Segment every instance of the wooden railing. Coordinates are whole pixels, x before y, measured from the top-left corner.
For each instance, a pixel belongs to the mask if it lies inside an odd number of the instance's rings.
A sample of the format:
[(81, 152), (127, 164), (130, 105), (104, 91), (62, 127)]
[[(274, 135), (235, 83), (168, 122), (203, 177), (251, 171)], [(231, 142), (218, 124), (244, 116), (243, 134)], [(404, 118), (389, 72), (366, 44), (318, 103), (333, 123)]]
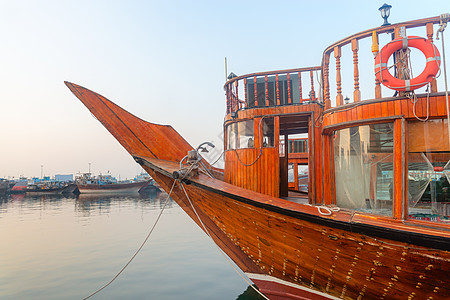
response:
[[(226, 92), (227, 106), (227, 115), (240, 109), (259, 107), (280, 106), (294, 104), (301, 104), (307, 101), (322, 101), (326, 109), (344, 104), (343, 81), (341, 62), (345, 61), (343, 55), (346, 46), (350, 47), (352, 66), (344, 70), (353, 70), (352, 96), (352, 101), (357, 102), (362, 100), (360, 87), (367, 86), (366, 82), (372, 82), (374, 90), (373, 97), (365, 99), (377, 99), (382, 98), (382, 88), (380, 82), (376, 79), (373, 64), (369, 72), (362, 72), (365, 78), (360, 79), (360, 63), (359, 53), (360, 41), (366, 39), (372, 39), (374, 31), (377, 42), (379, 34), (388, 33), (393, 33), (395, 37), (401, 36), (400, 30), (421, 27), (425, 27), (425, 36), (432, 41), (434, 32), (433, 25), (440, 23), (440, 17), (428, 18), (369, 29), (341, 40), (328, 47), (323, 54), (321, 66), (255, 73), (235, 77), (226, 82), (224, 88)], [(332, 106), (330, 82), (330, 60), (332, 54), (335, 61), (335, 71), (332, 75), (335, 80), (335, 105)], [(302, 73), (309, 73), (309, 89), (307, 97), (303, 95), (305, 89), (302, 80)], [(321, 71), (321, 89), (316, 93), (314, 86), (316, 79), (314, 73)], [(431, 92), (437, 92), (436, 79), (431, 84)], [(376, 50), (372, 47), (372, 51), (376, 55)]]
[[(335, 60), (335, 73), (336, 97), (336, 106), (344, 105), (344, 97), (342, 91), (343, 83), (341, 73), (342, 48), (347, 45), (351, 47), (353, 67), (346, 70), (353, 69), (353, 102), (361, 101), (359, 59), (358, 55), (360, 40), (368, 38), (372, 39), (374, 30), (378, 41), (378, 35), (385, 33), (394, 33), (395, 37), (400, 36), (400, 28), (408, 29), (418, 27), (426, 27), (426, 35), (429, 40), (433, 41), (433, 24), (440, 24), (440, 17), (432, 17), (408, 22), (400, 23), (368, 30), (362, 32), (341, 40), (327, 48), (324, 52), (322, 61), (323, 89), (323, 97), (325, 109), (332, 108), (332, 103), (330, 93), (330, 56), (333, 55)], [(374, 92), (375, 98), (382, 98), (380, 82), (375, 77), (374, 71), (371, 75), (371, 80), (374, 84)], [(432, 82), (432, 92), (437, 92), (436, 81)], [(371, 49), (375, 52), (376, 50)]]
[[(315, 71), (321, 71), (321, 66), (313, 67), (292, 69), (255, 73), (235, 77), (226, 82), (224, 88), (226, 92), (227, 106), (227, 114), (234, 112), (240, 109), (258, 107), (263, 107), (278, 106), (294, 104), (301, 104), (307, 101), (317, 101), (317, 94), (314, 87), (314, 81), (319, 77), (316, 77)], [(304, 98), (303, 94), (306, 89), (306, 85), (309, 88), (308, 98)], [(306, 84), (302, 81), (302, 73), (307, 73), (303, 77), (309, 76)]]

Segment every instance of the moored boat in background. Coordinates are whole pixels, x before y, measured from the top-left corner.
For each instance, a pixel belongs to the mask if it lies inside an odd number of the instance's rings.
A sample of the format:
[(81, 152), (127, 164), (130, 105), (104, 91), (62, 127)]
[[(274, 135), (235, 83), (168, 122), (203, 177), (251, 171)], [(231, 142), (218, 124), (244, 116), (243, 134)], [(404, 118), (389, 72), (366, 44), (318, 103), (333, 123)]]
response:
[[(135, 159), (257, 286), (262, 293), (271, 299), (450, 299), (450, 196), (448, 192), (450, 177), (450, 123), (448, 89), (438, 87), (436, 76), (442, 61), (439, 51), (433, 43), (434, 26), (441, 35), (450, 17), (447, 15), (383, 26), (361, 32), (336, 42), (324, 51), (321, 66), (231, 76), (225, 85), (227, 108), (224, 126), (225, 169), (217, 169), (201, 158), (199, 150), (210, 143), (194, 148), (170, 126), (158, 125), (141, 120), (102, 96), (76, 84), (66, 82), (67, 86)], [(294, 135), (307, 135), (308, 192), (306, 196), (289, 193), (288, 165), (290, 156), (285, 146)], [(352, 99), (344, 99), (341, 69), (342, 48), (350, 50), (352, 57), (350, 67)], [(372, 40), (375, 71), (360, 72), (358, 58), (363, 40)], [(409, 47), (419, 48), (427, 57), (425, 70), (418, 77), (412, 77)], [(394, 38), (379, 51), (378, 40), (382, 33), (392, 33)], [(363, 98), (360, 88), (366, 90), (372, 85), (370, 97)], [(319, 91), (314, 88), (315, 74), (320, 78)], [(420, 95), (417, 88), (428, 84), (428, 90)], [(393, 53), (396, 63), (390, 67), (387, 60)], [(406, 35), (406, 31), (417, 32), (426, 36)], [(394, 96), (382, 97), (383, 93), (391, 93), (395, 90)], [(388, 75), (390, 68), (395, 71), (395, 77)], [(308, 96), (302, 96), (308, 88)]]
[(14, 194), (17, 193), (17, 194), (21, 193), (25, 193), (28, 185), (28, 179), (24, 178), (19, 178), (21, 179), (17, 180), (11, 189), (11, 191), (10, 192)]
[(9, 190), (9, 181), (4, 179), (0, 178), (0, 195), (2, 195), (6, 194)]
[(115, 178), (108, 174), (106, 175), (93, 176), (89, 173), (84, 173), (76, 179), (76, 185), (80, 194), (86, 194), (84, 193), (95, 194), (100, 194), (104, 193), (108, 194), (113, 193), (137, 193), (143, 188), (149, 184), (150, 179), (139, 181), (119, 181)]

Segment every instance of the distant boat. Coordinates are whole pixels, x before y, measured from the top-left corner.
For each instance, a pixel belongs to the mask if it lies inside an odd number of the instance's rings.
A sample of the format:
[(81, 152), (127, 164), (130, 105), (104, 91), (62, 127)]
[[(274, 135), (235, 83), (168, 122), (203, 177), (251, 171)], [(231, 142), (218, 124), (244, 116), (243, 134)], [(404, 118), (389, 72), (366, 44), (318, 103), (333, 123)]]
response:
[(91, 194), (96, 194), (103, 193), (107, 194), (114, 193), (138, 193), (141, 189), (149, 184), (151, 180), (139, 181), (130, 181), (120, 182), (115, 178), (110, 175), (100, 175), (93, 178), (90, 173), (85, 173), (76, 179), (76, 184), (80, 194), (90, 193)]
[(66, 186), (51, 185), (41, 184), (32, 184), (27, 186), (26, 191), (25, 191), (27, 195), (33, 195), (52, 194), (61, 194)]
[(11, 189), (11, 193), (25, 193), (28, 185), (28, 180), (26, 179), (20, 178)]
[(9, 182), (7, 180), (1, 179), (0, 180), (0, 195), (6, 194), (9, 188)]
[(67, 194), (71, 193), (75, 193), (77, 190), (77, 185), (73, 183), (70, 183), (64, 187), (62, 193), (67, 193)]

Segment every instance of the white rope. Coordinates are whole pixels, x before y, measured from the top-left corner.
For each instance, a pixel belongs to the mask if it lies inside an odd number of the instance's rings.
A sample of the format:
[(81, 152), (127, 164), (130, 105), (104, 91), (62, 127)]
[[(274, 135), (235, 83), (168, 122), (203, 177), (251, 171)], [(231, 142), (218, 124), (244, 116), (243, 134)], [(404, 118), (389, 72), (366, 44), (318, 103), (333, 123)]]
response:
[(135, 253), (121, 270), (106, 284), (105, 285), (89, 295), (89, 296), (86, 297), (82, 299), (85, 300), (93, 296), (99, 292), (104, 289), (112, 283), (127, 267), (137, 255), (141, 250), (149, 238), (157, 224), (168, 202), (169, 202), (170, 196), (175, 185), (175, 179), (168, 195), (162, 208), (154, 224), (146, 237), (140, 246)]
[(202, 226), (204, 230), (209, 237), (213, 242), (216, 247), (217, 247), (219, 251), (225, 258), (238, 275), (252, 288), (265, 299), (270, 300), (270, 299), (263, 294), (256, 288), (255, 288), (250, 280), (244, 277), (235, 267), (230, 259), (215, 242), (211, 235), (204, 224), (197, 212), (191, 200), (186, 191), (182, 182), (181, 181), (179, 182), (188, 200), (195, 214)]
[[(318, 212), (322, 215), (323, 215), (327, 216), (332, 215), (333, 212), (337, 212), (341, 210), (340, 209), (339, 207), (330, 207), (322, 205), (318, 206), (314, 206), (318, 209)], [(325, 212), (321, 211), (323, 210), (327, 211)]]
[(427, 117), (424, 119), (422, 119), (416, 115), (416, 109), (417, 97), (413, 90), (413, 92), (411, 92), (413, 96), (407, 95), (407, 96), (411, 101), (413, 104), (413, 113), (415, 118), (420, 121), (425, 122), (429, 119), (429, 107), (430, 105), (429, 98), (431, 90), (431, 83), (428, 83), (427, 92)]

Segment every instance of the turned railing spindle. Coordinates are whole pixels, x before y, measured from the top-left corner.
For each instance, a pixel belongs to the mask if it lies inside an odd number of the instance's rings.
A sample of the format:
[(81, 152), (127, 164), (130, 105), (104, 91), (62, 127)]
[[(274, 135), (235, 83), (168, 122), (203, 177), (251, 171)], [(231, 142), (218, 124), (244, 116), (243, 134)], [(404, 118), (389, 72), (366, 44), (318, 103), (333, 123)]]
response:
[(238, 80), (236, 80), (235, 83), (236, 99), (236, 100), (238, 104), (238, 108), (242, 108), (242, 104), (241, 103), (239, 100), (238, 93)]
[(324, 101), (325, 109), (330, 109), (331, 107), (330, 94), (329, 75), (329, 68), (330, 56), (327, 52), (324, 56), (323, 61), (323, 79), (324, 97)]
[(231, 107), (232, 107), (230, 99), (229, 91), (230, 85), (228, 85), (230, 84), (226, 85), (226, 91), (227, 107), (227, 114), (231, 112)]
[[(427, 23), (426, 26), (427, 37), (429, 41), (433, 42), (433, 23)], [(432, 82), (431, 80), (431, 92), (435, 93), (436, 91), (437, 93), (437, 85), (436, 78), (433, 78)]]
[(277, 105), (280, 105), (279, 85), (279, 76), (280, 75), (276, 74), (276, 91)]
[(268, 87), (268, 75), (265, 75), (265, 98), (266, 106), (269, 106), (269, 102)]
[(291, 94), (290, 79), (290, 75), (291, 74), (287, 73), (287, 80), (288, 96), (288, 103), (290, 104), (292, 103)]
[(354, 84), (353, 101), (356, 102), (360, 101), (361, 97), (361, 93), (359, 87), (359, 78), (358, 57), (358, 53), (359, 47), (358, 40), (354, 38), (351, 42), (352, 50), (353, 54), (354, 74)]
[(340, 62), (341, 56), (341, 47), (338, 46), (334, 48), (334, 55), (336, 62), (336, 83), (337, 89), (336, 102), (336, 106), (341, 106), (343, 103), (342, 89), (341, 82), (341, 60)]
[(255, 102), (255, 106), (259, 106), (257, 90), (257, 78), (255, 75), (253, 79), (254, 83), (254, 92)]
[(245, 102), (247, 107), (250, 107), (248, 103), (248, 98), (247, 83), (247, 78), (244, 78), (244, 92)]
[(314, 87), (314, 76), (313, 71), (310, 71), (311, 88), (311, 99), (312, 101), (316, 99)]
[(302, 96), (302, 87), (301, 72), (298, 72), (299, 84), (299, 103), (303, 103)]

